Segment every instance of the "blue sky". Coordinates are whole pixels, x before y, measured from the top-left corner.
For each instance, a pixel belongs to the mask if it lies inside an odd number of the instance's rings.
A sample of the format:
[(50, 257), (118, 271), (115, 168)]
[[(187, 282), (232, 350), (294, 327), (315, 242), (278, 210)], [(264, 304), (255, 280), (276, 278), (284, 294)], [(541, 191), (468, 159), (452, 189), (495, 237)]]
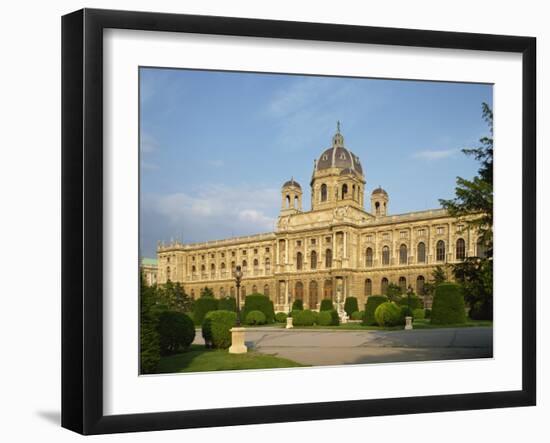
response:
[(302, 185), (305, 210), (310, 208), (309, 182), (315, 160), (331, 143), (338, 119), (341, 123), (346, 147), (360, 157), (366, 177), (367, 197), (365, 205), (369, 211), (369, 192), (380, 184), (390, 195), (389, 211), (394, 214), (439, 207), (438, 199), (453, 197), (456, 176), (471, 177), (476, 174), (478, 163), (460, 152), (460, 148), (476, 146), (479, 138), (487, 134), (487, 127), (481, 116), (481, 102), (492, 104), (492, 85), (474, 84), (225, 72), (140, 68), (140, 141), (141, 255), (155, 257), (156, 241), (178, 239), (188, 243), (272, 231), (279, 211), (281, 185), (292, 176)]

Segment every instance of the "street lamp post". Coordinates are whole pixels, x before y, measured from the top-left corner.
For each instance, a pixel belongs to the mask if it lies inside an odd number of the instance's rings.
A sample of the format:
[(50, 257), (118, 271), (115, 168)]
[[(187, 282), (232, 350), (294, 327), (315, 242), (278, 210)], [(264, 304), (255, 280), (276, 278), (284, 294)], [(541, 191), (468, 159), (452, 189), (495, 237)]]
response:
[(237, 289), (236, 312), (237, 314), (235, 327), (231, 328), (230, 330), (232, 337), (232, 343), (229, 349), (229, 353), (234, 354), (241, 354), (247, 352), (247, 348), (245, 344), (245, 328), (241, 327), (240, 297), (240, 286), (243, 274), (242, 275), (241, 267), (237, 266), (235, 270), (235, 280)]
[(240, 301), (240, 286), (242, 278), (242, 275), (241, 266), (237, 266), (235, 272), (235, 279), (237, 291), (237, 296), (236, 305), (237, 311), (236, 326), (239, 327), (241, 326), (241, 322)]
[(413, 291), (412, 287), (410, 284), (407, 290), (407, 305), (408, 309), (407, 311), (407, 315), (405, 318), (406, 321), (405, 328), (407, 330), (413, 329), (412, 322), (413, 319), (411, 305), (411, 298)]

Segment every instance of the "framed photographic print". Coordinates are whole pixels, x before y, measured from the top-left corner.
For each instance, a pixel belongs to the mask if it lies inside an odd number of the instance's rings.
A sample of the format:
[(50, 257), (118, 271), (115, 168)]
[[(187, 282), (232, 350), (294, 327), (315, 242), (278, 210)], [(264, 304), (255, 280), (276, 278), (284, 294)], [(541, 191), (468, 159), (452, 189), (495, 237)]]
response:
[(535, 38), (234, 18), (84, 9), (62, 17), (62, 159), (63, 163), (62, 426), (83, 434), (93, 434), (535, 405), (536, 398), (535, 275), (536, 240), (535, 79)]

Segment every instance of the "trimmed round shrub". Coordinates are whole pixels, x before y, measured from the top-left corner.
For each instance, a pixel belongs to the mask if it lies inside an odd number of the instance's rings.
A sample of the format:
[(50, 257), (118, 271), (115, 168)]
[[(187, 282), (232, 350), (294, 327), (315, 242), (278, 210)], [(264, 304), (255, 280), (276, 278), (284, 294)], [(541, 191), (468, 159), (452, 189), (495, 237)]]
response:
[(202, 334), (207, 346), (211, 346), (215, 348), (226, 349), (231, 345), (231, 334), (230, 329), (235, 326), (236, 318), (236, 313), (231, 311), (220, 310), (216, 311), (212, 311), (207, 314), (202, 324)]
[(427, 308), (423, 311), (425, 311), (425, 317), (426, 319), (430, 319), (431, 317), (431, 309)]
[[(413, 311), (416, 309), (421, 309), (423, 306), (422, 300), (417, 296), (413, 294), (410, 298), (410, 306)], [(405, 294), (404, 294), (398, 303), (402, 306), (408, 306), (409, 299), (407, 295)]]
[(372, 326), (377, 324), (375, 317), (375, 312), (378, 306), (388, 301), (388, 299), (386, 296), (378, 295), (374, 295), (368, 297), (365, 307), (365, 312), (363, 320), (363, 324)]
[(397, 304), (393, 302), (384, 302), (377, 307), (375, 311), (375, 318), (378, 325), (384, 327), (391, 326), (395, 326), (403, 323), (404, 319), (401, 308)]
[(332, 310), (330, 311), (323, 311), (319, 312), (318, 320), (318, 324), (322, 326), (335, 326), (339, 325), (340, 322), (338, 314), (336, 310)]
[(319, 313), (320, 312), (311, 310), (312, 316), (314, 320), (314, 324), (318, 324)]
[(245, 302), (243, 310), (243, 318), (246, 318), (249, 312), (254, 311), (262, 311), (266, 318), (266, 323), (273, 323), (275, 315), (272, 301), (267, 296), (260, 294), (252, 294), (245, 297)]
[(452, 283), (442, 283), (436, 288), (432, 306), (431, 319), (431, 324), (458, 324), (466, 322), (465, 306), (464, 299), (461, 287), (459, 285)]
[(261, 325), (266, 323), (266, 318), (264, 313), (260, 311), (251, 311), (247, 314), (246, 319), (246, 324), (249, 325)]
[(192, 320), (184, 313), (173, 311), (165, 311), (160, 314), (158, 321), (157, 329), (159, 336), (160, 355), (169, 355), (185, 349), (192, 343), (195, 337), (195, 327)]
[(323, 299), (322, 301), (321, 299), (320, 311), (330, 311), (334, 309), (334, 307), (331, 299)]
[(224, 297), (218, 301), (218, 310), (224, 310), (236, 312), (236, 301), (235, 297)]
[(331, 311), (320, 311), (318, 317), (318, 324), (321, 326), (327, 326), (331, 325), (332, 321), (332, 318)]
[(423, 309), (417, 309), (413, 310), (413, 318), (419, 320), (421, 320), (425, 318), (425, 310)]
[(209, 312), (214, 311), (218, 309), (218, 300), (212, 297), (206, 296), (197, 299), (194, 304), (193, 320), (196, 325), (201, 325), (206, 316)]
[(282, 312), (277, 312), (275, 315), (275, 321), (279, 323), (286, 323), (287, 315), (286, 313)]
[(303, 302), (301, 299), (297, 299), (293, 302), (292, 307), (292, 311), (300, 311), (304, 309), (303, 306)]
[(315, 316), (312, 310), (299, 310), (292, 312), (293, 324), (295, 326), (312, 326), (315, 322)]
[(351, 317), (353, 313), (359, 311), (358, 302), (356, 297), (347, 297), (345, 300), (344, 306), (344, 310), (348, 316), (349, 317)]
[(352, 313), (351, 318), (353, 320), (363, 320), (365, 312), (363, 311), (356, 311)]

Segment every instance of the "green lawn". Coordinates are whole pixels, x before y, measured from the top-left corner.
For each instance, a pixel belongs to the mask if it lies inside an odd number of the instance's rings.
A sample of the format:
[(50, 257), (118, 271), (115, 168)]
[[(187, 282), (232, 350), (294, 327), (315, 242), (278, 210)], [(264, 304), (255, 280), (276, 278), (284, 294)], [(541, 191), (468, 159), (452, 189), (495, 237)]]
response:
[(161, 358), (156, 373), (170, 373), (193, 372), (233, 370), (302, 367), (303, 365), (290, 360), (277, 357), (272, 355), (262, 354), (250, 351), (245, 354), (229, 354), (227, 350), (207, 349), (201, 345), (191, 345), (188, 351), (183, 353)]

